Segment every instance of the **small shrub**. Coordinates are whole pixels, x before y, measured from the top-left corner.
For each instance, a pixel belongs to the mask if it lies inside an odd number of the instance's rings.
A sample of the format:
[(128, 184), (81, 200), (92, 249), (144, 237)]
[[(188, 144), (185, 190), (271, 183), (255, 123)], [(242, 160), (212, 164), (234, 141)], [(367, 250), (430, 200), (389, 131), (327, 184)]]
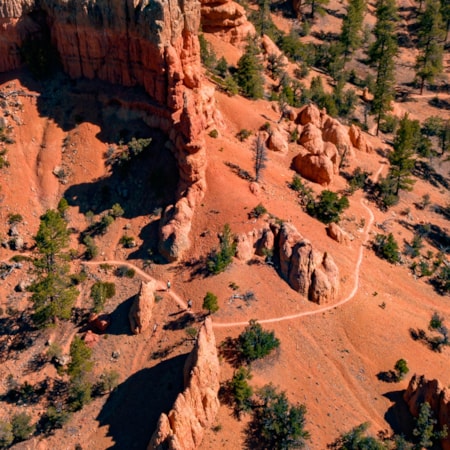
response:
[(103, 394), (110, 393), (114, 391), (118, 387), (120, 377), (118, 372), (112, 370), (110, 371), (106, 371), (101, 374), (99, 382), (97, 386), (98, 391)]
[(99, 251), (98, 247), (96, 245), (94, 240), (91, 236), (87, 235), (83, 237), (83, 243), (86, 247), (86, 250), (84, 256), (87, 260), (91, 260), (95, 258), (98, 255)]
[(239, 349), (244, 359), (249, 362), (265, 357), (275, 349), (279, 347), (280, 341), (275, 336), (274, 331), (265, 331), (259, 323), (255, 320), (250, 320), (249, 324), (243, 332), (238, 336)]
[(268, 212), (266, 208), (260, 203), (258, 205), (254, 207), (248, 215), (249, 219), (256, 218), (258, 218), (262, 216)]
[(198, 334), (198, 330), (194, 327), (189, 327), (185, 329), (185, 331), (187, 335), (190, 339), (194, 339), (196, 338)]
[(91, 293), (90, 295), (93, 302), (93, 309), (92, 307), (93, 312), (98, 313), (102, 311), (107, 299), (114, 297), (116, 293), (115, 284), (111, 282), (103, 282), (99, 281), (93, 284), (91, 288)]
[(117, 277), (121, 277), (134, 278), (135, 274), (135, 270), (132, 268), (128, 268), (128, 267), (124, 265), (120, 265), (115, 271), (115, 274)]
[(388, 236), (380, 234), (376, 235), (374, 246), (376, 252), (378, 256), (388, 261), (393, 264), (400, 261), (400, 255), (397, 243), (391, 232)]
[(66, 411), (60, 406), (54, 407), (56, 406), (50, 406), (44, 415), (41, 420), (43, 430), (48, 434), (52, 432), (53, 430), (62, 428), (70, 419), (70, 412)]
[(93, 367), (93, 363), (91, 360), (92, 355), (92, 351), (80, 337), (75, 336), (70, 346), (70, 354), (71, 360), (68, 366), (67, 371), (69, 375), (72, 379), (81, 379), (87, 372), (91, 371)]
[(218, 138), (219, 135), (217, 130), (215, 129), (214, 129), (210, 131), (209, 134), (210, 137), (215, 139)]
[(431, 319), (430, 320), (429, 325), (429, 329), (432, 330), (437, 330), (443, 327), (444, 317), (440, 316), (437, 312), (434, 312)]
[(122, 217), (124, 215), (124, 211), (120, 204), (119, 203), (115, 203), (112, 207), (111, 209), (110, 216), (112, 216), (114, 218)]
[(244, 141), (252, 134), (250, 130), (245, 129), (241, 129), (236, 135), (239, 141), (243, 142)]
[(18, 414), (14, 415), (11, 421), (12, 433), (16, 442), (18, 442), (29, 439), (34, 433), (36, 428), (35, 425), (31, 424), (31, 417), (23, 412)]
[(313, 201), (313, 190), (305, 183), (302, 180), (298, 175), (294, 175), (292, 181), (289, 185), (291, 189), (298, 193), (301, 206), (305, 207)]
[(399, 359), (395, 364), (394, 369), (396, 373), (396, 377), (397, 381), (399, 381), (403, 379), (405, 375), (409, 372), (409, 367), (408, 369), (407, 361), (404, 359)]
[(202, 307), (206, 310), (211, 314), (217, 312), (219, 309), (218, 300), (216, 295), (210, 292), (207, 292), (204, 298)]
[(16, 213), (12, 213), (8, 215), (8, 224), (10, 225), (14, 225), (23, 222), (23, 218), (21, 214)]
[(0, 421), (0, 447), (1, 449), (8, 448), (10, 447), (14, 440), (14, 436), (12, 432), (12, 428), (11, 424), (3, 421)]
[(132, 248), (136, 246), (136, 243), (134, 238), (130, 236), (126, 235), (124, 235), (120, 238), (119, 243), (125, 248)]

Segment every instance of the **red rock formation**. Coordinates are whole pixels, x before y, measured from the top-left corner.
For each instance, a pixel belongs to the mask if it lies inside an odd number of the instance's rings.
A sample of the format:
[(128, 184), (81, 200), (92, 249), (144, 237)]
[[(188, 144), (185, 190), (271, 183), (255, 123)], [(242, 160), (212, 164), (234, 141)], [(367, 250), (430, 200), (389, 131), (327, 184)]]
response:
[(155, 431), (148, 446), (148, 450), (160, 450), (164, 449), (179, 450), (193, 450), (199, 447), (202, 440), (205, 428), (210, 427), (214, 422), (219, 406), (218, 394), (219, 388), (220, 371), (214, 335), (210, 318), (207, 318), (199, 333), (196, 345), (186, 361), (185, 368), (185, 389), (178, 396), (171, 411), (167, 414), (161, 414)]
[(152, 317), (152, 312), (155, 302), (156, 280), (152, 280), (148, 282), (142, 282), (139, 294), (136, 297), (129, 311), (129, 318), (131, 330), (133, 334), (138, 334), (142, 333), (149, 328)]
[[(142, 86), (154, 102), (143, 109), (148, 114), (152, 114), (145, 120), (150, 124), (161, 126), (169, 135), (174, 144), (173, 150), (180, 168), (180, 181), (179, 192), (189, 197), (187, 205), (192, 210), (205, 189), (204, 174), (206, 162), (203, 133), (209, 121), (214, 119), (211, 89), (204, 90), (197, 34), (200, 27), (200, 3), (196, 0), (159, 0), (125, 1), (93, 0), (89, 2), (69, 2), (61, 0), (0, 0), (0, 72), (20, 67), (19, 49), (25, 39), (34, 37), (43, 26), (42, 21), (37, 24), (29, 13), (33, 11), (45, 16), (47, 27), (64, 69), (71, 77), (78, 78), (98, 79), (125, 86)], [(162, 230), (161, 237), (169, 236), (173, 249), (166, 241), (161, 244), (162, 253), (170, 260), (177, 259), (188, 248), (190, 223), (179, 221), (172, 214), (171, 219), (163, 219), (163, 225), (178, 232), (175, 236), (166, 230)], [(186, 209), (179, 206), (175, 205), (174, 209)]]
[(282, 275), (288, 282), (291, 287), (305, 296), (310, 300), (317, 303), (324, 303), (335, 299), (338, 293), (339, 281), (339, 271), (331, 256), (326, 253), (323, 255), (312, 247), (311, 243), (298, 232), (293, 225), (284, 223), (280, 230), (278, 238), (278, 246), (277, 251), (280, 263), (280, 271)]
[(273, 252), (273, 256), (279, 261), (279, 270), (282, 276), (294, 290), (299, 292), (310, 300), (316, 303), (323, 303), (333, 300), (337, 297), (339, 282), (339, 271), (331, 256), (327, 253), (323, 254), (314, 249), (309, 241), (302, 236), (292, 224), (284, 223), (281, 227), (274, 222), (260, 229), (257, 229), (237, 237), (237, 259), (247, 262), (256, 254), (262, 256), (269, 250)]
[(354, 158), (354, 147), (365, 152), (372, 150), (361, 130), (353, 126), (348, 129), (337, 120), (326, 115), (326, 110), (319, 110), (315, 105), (309, 105), (300, 110), (295, 122), (302, 126), (298, 142), (301, 146), (300, 152), (293, 160), (293, 168), (304, 177), (314, 182), (324, 185), (330, 184), (338, 170), (340, 162), (343, 158), (348, 160)]
[(245, 9), (237, 3), (231, 0), (201, 0), (201, 18), (202, 28), (204, 32), (216, 34), (223, 40), (227, 41), (233, 44), (238, 44), (244, 42), (247, 36), (255, 34), (255, 28), (247, 19)]
[[(450, 430), (450, 390), (442, 385), (438, 380), (427, 380), (424, 375), (420, 376), (415, 374), (410, 381), (408, 387), (404, 393), (403, 397), (409, 408), (412, 415), (416, 417), (419, 415), (420, 405), (425, 402), (428, 402), (441, 429), (445, 424)], [(450, 450), (450, 436), (441, 441), (443, 450)]]

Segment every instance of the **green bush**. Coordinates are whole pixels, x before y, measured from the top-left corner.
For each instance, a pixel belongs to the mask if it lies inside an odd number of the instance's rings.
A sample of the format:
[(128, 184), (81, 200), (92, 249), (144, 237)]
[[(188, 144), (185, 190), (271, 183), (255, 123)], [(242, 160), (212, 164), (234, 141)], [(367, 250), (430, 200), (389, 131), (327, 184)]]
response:
[(409, 372), (409, 367), (408, 369), (407, 361), (404, 359), (399, 359), (395, 364), (394, 369), (396, 373), (396, 377), (397, 381), (403, 379), (405, 375)]
[(275, 337), (274, 331), (265, 331), (262, 327), (256, 320), (250, 320), (248, 325), (238, 338), (239, 350), (243, 358), (248, 362), (263, 358), (271, 353), (275, 349), (279, 347), (280, 343), (279, 339)]
[(202, 307), (206, 310), (211, 314), (217, 312), (219, 309), (218, 300), (216, 295), (210, 292), (207, 292), (204, 298)]
[(391, 232), (388, 236), (380, 234), (376, 235), (374, 246), (376, 252), (378, 256), (394, 264), (400, 261), (400, 254), (399, 250), (398, 245)]
[(214, 129), (210, 131), (209, 134), (210, 137), (215, 139), (218, 138), (219, 135), (217, 130), (215, 129)]
[(93, 309), (92, 307), (93, 312), (98, 313), (102, 311), (107, 299), (114, 297), (116, 293), (115, 284), (111, 282), (103, 282), (99, 281), (93, 284), (91, 288), (91, 292), (90, 296), (93, 302)]
[(18, 442), (29, 439), (34, 433), (36, 428), (35, 425), (31, 424), (31, 417), (23, 412), (18, 414), (14, 415), (11, 421), (12, 433), (16, 442)]
[(92, 355), (92, 351), (86, 344), (79, 336), (75, 336), (71, 343), (70, 348), (70, 354), (71, 360), (68, 366), (67, 371), (69, 375), (72, 379), (81, 379), (86, 373), (91, 371), (93, 367), (93, 363), (91, 360)]
[(259, 402), (255, 405), (253, 418), (248, 427), (249, 440), (252, 444), (252, 448), (279, 449), (304, 448), (306, 444), (305, 441), (310, 439), (310, 434), (305, 429), (306, 417), (306, 406), (301, 404), (295, 405), (291, 405), (288, 400), (285, 392), (277, 392), (275, 388), (271, 385), (266, 385), (258, 393)]
[(11, 225), (17, 224), (22, 222), (23, 221), (23, 217), (21, 214), (15, 213), (12, 213), (8, 214), (8, 224)]
[(0, 447), (1, 449), (8, 448), (10, 447), (14, 440), (14, 436), (12, 432), (12, 427), (10, 423), (2, 421), (0, 421)]
[(82, 378), (80, 379), (76, 379), (72, 381), (69, 387), (69, 394), (68, 403), (70, 407), (71, 411), (75, 412), (80, 410), (87, 404), (92, 400), (92, 385), (88, 382)]
[(42, 418), (42, 422), (43, 428), (46, 433), (51, 433), (53, 430), (62, 428), (70, 419), (70, 412), (66, 411), (59, 406), (57, 407), (53, 406), (49, 406), (46, 412)]
[(241, 129), (236, 135), (239, 141), (243, 142), (244, 141), (252, 134), (250, 130), (245, 129)]
[(87, 260), (91, 260), (95, 258), (98, 254), (99, 250), (95, 243), (94, 239), (91, 236), (87, 235), (83, 237), (83, 243), (86, 247), (86, 250), (84, 256)]
[(343, 196), (339, 197), (339, 195), (329, 190), (323, 190), (316, 202), (309, 202), (306, 206), (307, 213), (316, 218), (325, 224), (328, 224), (334, 222), (339, 222), (341, 213), (350, 206), (347, 197)]
[(125, 248), (132, 248), (136, 246), (136, 244), (135, 240), (132, 236), (124, 235), (120, 238), (119, 243)]
[(96, 387), (96, 389), (102, 394), (110, 393), (114, 391), (117, 387), (119, 383), (120, 376), (118, 372), (112, 370), (110, 371), (106, 371), (101, 374), (100, 379)]
[(236, 252), (236, 244), (234, 235), (232, 233), (229, 225), (225, 223), (222, 233), (220, 237), (220, 246), (219, 250), (213, 251), (209, 256), (207, 263), (207, 267), (208, 271), (212, 274), (217, 274), (222, 272), (231, 264)]
[(258, 205), (254, 207), (248, 215), (249, 219), (256, 218), (258, 218), (262, 216), (268, 212), (266, 208), (261, 204), (263, 203), (259, 203)]
[(119, 203), (115, 203), (112, 207), (111, 209), (110, 216), (114, 218), (122, 217), (124, 215), (124, 211), (120, 204)]
[(228, 384), (228, 387), (233, 397), (234, 403), (234, 407), (237, 414), (243, 411), (249, 411), (252, 405), (251, 400), (253, 393), (253, 388), (247, 383), (252, 377), (251, 373), (249, 369), (245, 367), (241, 367), (234, 373), (233, 377)]

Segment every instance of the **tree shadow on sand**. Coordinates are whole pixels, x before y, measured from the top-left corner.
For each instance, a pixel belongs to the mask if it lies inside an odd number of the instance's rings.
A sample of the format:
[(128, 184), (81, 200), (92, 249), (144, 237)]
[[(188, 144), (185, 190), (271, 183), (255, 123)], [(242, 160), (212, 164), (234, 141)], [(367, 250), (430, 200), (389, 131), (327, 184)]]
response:
[(183, 389), (183, 368), (188, 354), (183, 354), (162, 362), (153, 368), (144, 369), (132, 375), (117, 387), (108, 399), (97, 417), (100, 426), (109, 426), (108, 436), (112, 437), (115, 444), (107, 448), (117, 450), (141, 450), (146, 448), (156, 427), (160, 414), (169, 412), (177, 396)]

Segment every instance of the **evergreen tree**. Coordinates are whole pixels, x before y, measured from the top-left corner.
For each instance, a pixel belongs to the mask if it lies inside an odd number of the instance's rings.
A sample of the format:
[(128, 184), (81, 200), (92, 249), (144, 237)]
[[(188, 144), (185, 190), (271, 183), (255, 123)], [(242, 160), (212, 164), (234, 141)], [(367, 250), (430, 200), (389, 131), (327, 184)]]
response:
[(33, 292), (31, 299), (34, 307), (34, 314), (33, 319), (38, 326), (44, 326), (58, 318), (69, 320), (72, 306), (79, 292), (71, 284), (68, 273), (67, 255), (63, 251), (69, 243), (69, 233), (66, 222), (57, 211), (49, 210), (41, 218), (40, 226), (35, 239), (37, 248), (42, 256), (34, 261), (39, 278), (30, 286), (30, 291)]
[(428, 402), (425, 402), (420, 405), (419, 415), (416, 421), (416, 426), (413, 431), (413, 435), (418, 438), (418, 442), (415, 448), (419, 450), (433, 447), (433, 441), (445, 438), (447, 435), (447, 428), (445, 425), (443, 430), (439, 431), (435, 430), (435, 425), (437, 424), (437, 420), (433, 416), (433, 412)]
[(443, 41), (445, 37), (444, 26), (441, 13), (441, 5), (439, 0), (426, 0), (425, 6), (425, 10), (418, 20), (418, 42), (419, 54), (416, 60), (416, 74), (420, 81), (420, 94), (422, 94), (425, 82), (432, 82), (436, 76), (442, 72), (443, 68)]
[(261, 133), (259, 133), (255, 142), (254, 154), (255, 174), (255, 180), (259, 182), (261, 175), (261, 171), (265, 168), (267, 159), (267, 149), (263, 138)]
[(202, 307), (206, 310), (211, 314), (217, 312), (219, 309), (218, 300), (216, 295), (211, 292), (207, 292), (204, 298)]
[(251, 407), (251, 403), (250, 399), (253, 393), (253, 388), (247, 383), (252, 377), (251, 373), (249, 368), (244, 367), (240, 367), (234, 374), (232, 379), (229, 383), (229, 388), (233, 397), (235, 405), (235, 410), (237, 414), (243, 411), (248, 411)]
[(271, 384), (263, 387), (258, 394), (260, 404), (256, 406), (253, 419), (249, 426), (249, 433), (252, 438), (252, 444), (258, 444), (251, 448), (275, 449), (284, 450), (295, 448), (304, 448), (306, 440), (310, 439), (309, 431), (305, 430), (306, 417), (306, 406), (301, 404), (295, 405), (291, 405), (288, 400), (285, 392), (278, 392)]
[(365, 0), (349, 0), (347, 8), (347, 13), (343, 20), (341, 29), (340, 42), (343, 48), (344, 60), (346, 62), (348, 58), (361, 44), (361, 33), (366, 5)]
[(324, 7), (329, 4), (329, 0), (305, 0), (303, 4), (311, 6), (310, 7), (310, 20), (313, 21), (315, 17), (316, 13), (322, 16), (325, 15), (325, 11)]
[(389, 171), (388, 176), (392, 181), (392, 192), (396, 197), (400, 190), (412, 191), (412, 186), (415, 182), (410, 176), (415, 163), (414, 154), (414, 149), (420, 134), (420, 126), (418, 121), (411, 121), (406, 113), (401, 120), (396, 135), (394, 142), (394, 150), (387, 156), (391, 165)]
[(376, 116), (376, 133), (378, 136), (380, 122), (392, 108), (391, 103), (394, 98), (395, 76), (394, 77), (395, 69), (394, 59), (398, 51), (397, 38), (395, 30), (396, 24), (398, 20), (397, 9), (395, 0), (378, 0), (376, 10), (377, 21), (374, 29), (375, 41), (369, 49), (369, 60), (376, 70), (376, 79), (373, 91), (374, 98), (372, 104), (371, 113)]
[(262, 98), (264, 91), (264, 82), (262, 75), (263, 68), (258, 58), (259, 53), (259, 48), (253, 39), (249, 39), (248, 43), (242, 56), (239, 60), (237, 64), (236, 80), (244, 95), (250, 98), (255, 99)]

